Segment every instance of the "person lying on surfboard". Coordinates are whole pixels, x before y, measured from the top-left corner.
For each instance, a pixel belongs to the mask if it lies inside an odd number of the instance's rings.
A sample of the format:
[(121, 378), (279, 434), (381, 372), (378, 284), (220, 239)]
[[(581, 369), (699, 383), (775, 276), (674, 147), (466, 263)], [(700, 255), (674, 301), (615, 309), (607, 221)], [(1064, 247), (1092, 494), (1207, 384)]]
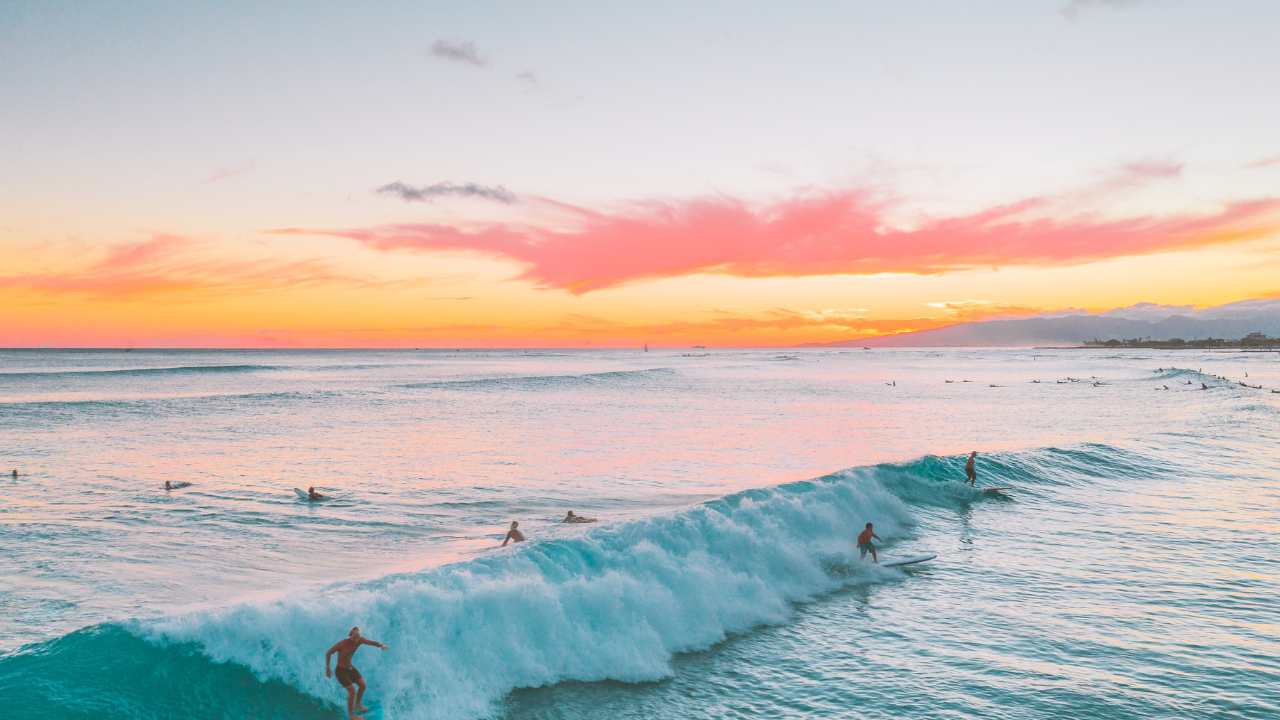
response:
[(965, 466), (965, 470), (969, 485), (976, 486), (976, 479), (975, 460), (977, 455), (977, 451), (972, 451)]
[(308, 499), (313, 501), (320, 500), (324, 499), (326, 497), (316, 491), (314, 486), (310, 486), (307, 491)]
[(577, 515), (571, 509), (562, 521), (564, 523), (591, 523), (596, 522), (596, 519)]
[(525, 538), (522, 532), (518, 530), (518, 521), (513, 521), (510, 526), (510, 528), (501, 546), (504, 547), (510, 542), (523, 542)]
[(864, 559), (869, 551), (874, 562), (878, 564), (877, 550), (872, 541), (873, 539), (882, 540), (879, 536), (874, 533), (873, 527), (873, 523), (867, 522), (865, 528), (857, 537), (857, 543), (860, 554), (860, 560)]
[(363, 645), (371, 645), (385, 651), (389, 648), (382, 643), (360, 636), (359, 627), (353, 627), (350, 631), (348, 637), (337, 642), (327, 652), (325, 658), (325, 677), (333, 677), (335, 672), (330, 670), (330, 657), (336, 653), (338, 657), (336, 672), (336, 679), (347, 692), (347, 704), (349, 720), (362, 720), (356, 713), (369, 711), (360, 703), (367, 687), (361, 675), (352, 663), (353, 654)]

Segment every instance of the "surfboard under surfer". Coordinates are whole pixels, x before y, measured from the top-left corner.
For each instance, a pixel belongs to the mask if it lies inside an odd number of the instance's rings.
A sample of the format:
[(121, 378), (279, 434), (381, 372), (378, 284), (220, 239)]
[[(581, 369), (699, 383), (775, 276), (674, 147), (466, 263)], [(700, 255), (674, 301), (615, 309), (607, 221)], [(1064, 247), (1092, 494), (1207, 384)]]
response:
[(865, 528), (857, 537), (857, 545), (860, 552), (860, 560), (864, 559), (868, 552), (872, 555), (873, 561), (878, 564), (877, 549), (871, 540), (883, 540), (874, 531), (872, 522), (867, 522)]
[[(385, 651), (389, 648), (384, 644), (361, 636), (358, 625), (350, 630), (348, 637), (337, 642), (325, 653), (325, 677), (332, 677), (336, 674), (336, 679), (347, 692), (348, 720), (362, 720), (357, 712), (363, 713), (369, 710), (360, 703), (367, 687), (362, 676), (352, 663), (353, 654), (363, 645), (371, 645)], [(330, 670), (330, 657), (336, 653), (338, 657), (336, 671)]]

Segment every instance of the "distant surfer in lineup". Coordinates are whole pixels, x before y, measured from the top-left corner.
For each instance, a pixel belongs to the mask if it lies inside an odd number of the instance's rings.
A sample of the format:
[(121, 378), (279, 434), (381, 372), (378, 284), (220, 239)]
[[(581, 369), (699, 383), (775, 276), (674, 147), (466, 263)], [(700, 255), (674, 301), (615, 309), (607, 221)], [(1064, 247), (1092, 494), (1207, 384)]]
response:
[(977, 451), (972, 451), (965, 465), (965, 471), (969, 484), (976, 487), (976, 477), (975, 462), (977, 454)]
[(325, 677), (333, 677), (336, 673), (330, 669), (330, 657), (337, 653), (336, 679), (347, 691), (348, 720), (361, 720), (356, 713), (369, 711), (360, 703), (367, 687), (362, 676), (352, 663), (353, 654), (363, 645), (371, 645), (385, 651), (388, 646), (360, 635), (359, 627), (353, 627), (350, 631), (348, 637), (336, 642), (325, 654)]
[(314, 501), (325, 499), (325, 496), (317, 492), (314, 486), (310, 486), (307, 491), (308, 499)]
[(871, 540), (883, 540), (874, 533), (873, 523), (867, 522), (865, 528), (857, 537), (857, 543), (860, 554), (860, 560), (864, 559), (869, 551), (874, 562), (878, 564), (877, 550)]
[(591, 523), (596, 522), (596, 519), (577, 515), (570, 509), (562, 522), (565, 523)]
[(502, 544), (503, 548), (510, 542), (518, 543), (523, 542), (525, 538), (522, 532), (518, 530), (518, 521), (513, 521), (510, 526), (510, 528), (506, 535)]
[(12, 477), (13, 479), (17, 479), (19, 475), (19, 473), (17, 469), (16, 468), (12, 470)]

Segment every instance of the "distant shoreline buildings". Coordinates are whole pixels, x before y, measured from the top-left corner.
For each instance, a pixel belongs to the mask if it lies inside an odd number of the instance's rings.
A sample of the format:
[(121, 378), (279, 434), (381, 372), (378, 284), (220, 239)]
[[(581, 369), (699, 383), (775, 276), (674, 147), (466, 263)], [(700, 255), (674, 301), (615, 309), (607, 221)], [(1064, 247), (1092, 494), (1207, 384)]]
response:
[(1174, 338), (1166, 340), (1155, 340), (1147, 338), (1117, 339), (1095, 339), (1083, 342), (1085, 347), (1126, 348), (1169, 349), (1275, 349), (1280, 350), (1280, 338), (1267, 337), (1263, 332), (1253, 332), (1237, 340), (1210, 338), (1186, 340), (1181, 338)]

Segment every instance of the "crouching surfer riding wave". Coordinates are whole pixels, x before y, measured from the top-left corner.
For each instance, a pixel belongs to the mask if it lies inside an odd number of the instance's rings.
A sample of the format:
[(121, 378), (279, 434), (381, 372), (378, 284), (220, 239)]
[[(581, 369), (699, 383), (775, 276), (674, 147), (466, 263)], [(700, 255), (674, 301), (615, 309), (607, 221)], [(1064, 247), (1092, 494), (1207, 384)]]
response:
[(387, 646), (381, 643), (361, 636), (359, 627), (353, 627), (350, 631), (348, 637), (337, 642), (327, 652), (325, 658), (325, 669), (326, 677), (334, 677), (335, 671), (330, 671), (330, 659), (333, 654), (337, 654), (336, 680), (347, 690), (347, 700), (348, 716), (350, 720), (362, 720), (356, 713), (369, 711), (361, 703), (366, 686), (362, 676), (352, 663), (353, 654), (363, 645), (371, 645), (386, 651)]

